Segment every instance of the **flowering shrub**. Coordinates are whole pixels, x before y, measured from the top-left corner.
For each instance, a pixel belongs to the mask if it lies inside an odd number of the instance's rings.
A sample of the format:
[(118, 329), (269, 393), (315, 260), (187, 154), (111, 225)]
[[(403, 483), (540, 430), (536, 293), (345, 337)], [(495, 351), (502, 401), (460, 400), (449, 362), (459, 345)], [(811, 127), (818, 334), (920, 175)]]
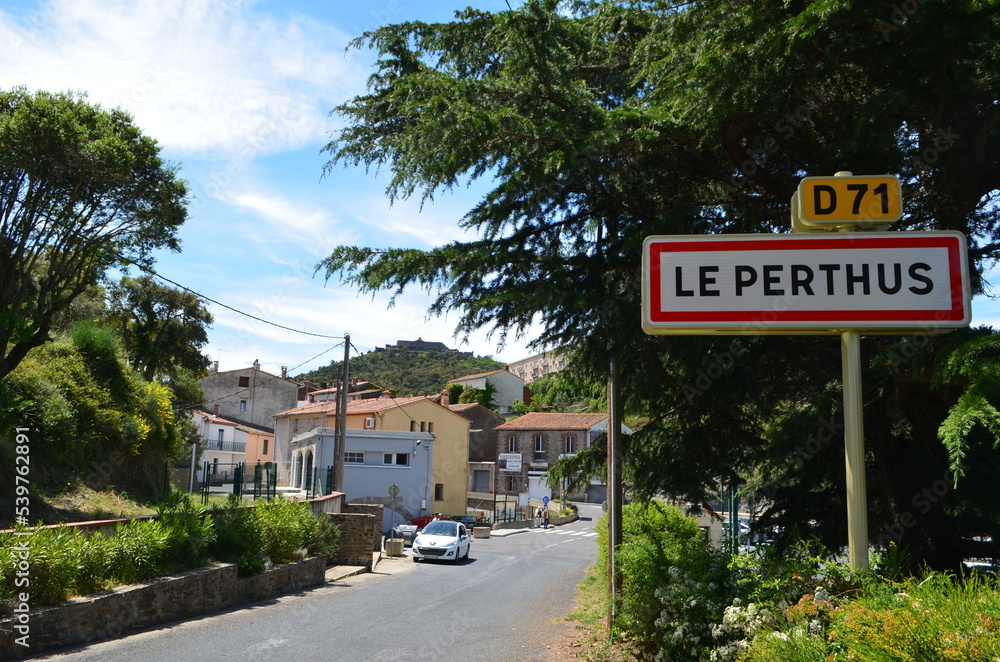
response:
[(993, 662), (1000, 658), (1000, 586), (995, 578), (985, 580), (976, 575), (961, 579), (941, 573), (932, 573), (921, 579), (911, 578), (899, 583), (886, 582), (872, 583), (862, 595), (839, 608), (829, 634), (829, 639), (839, 655), (838, 659), (859, 659), (875, 662), (904, 659), (920, 660), (924, 662), (962, 661), (967, 662)]

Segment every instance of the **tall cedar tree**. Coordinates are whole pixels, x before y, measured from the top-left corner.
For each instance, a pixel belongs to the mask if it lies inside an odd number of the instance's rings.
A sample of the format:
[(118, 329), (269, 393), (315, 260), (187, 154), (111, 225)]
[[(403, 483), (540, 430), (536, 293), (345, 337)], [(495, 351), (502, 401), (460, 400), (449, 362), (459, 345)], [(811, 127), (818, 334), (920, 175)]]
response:
[[(846, 541), (839, 341), (834, 337), (648, 337), (641, 332), (639, 267), (642, 240), (651, 234), (788, 233), (789, 200), (801, 177), (850, 170), (858, 174), (895, 173), (902, 179), (906, 214), (893, 230), (948, 229), (966, 233), (975, 292), (1000, 249), (995, 198), (1000, 179), (1000, 3), (990, 0), (915, 3), (907, 14), (891, 1), (781, 0), (697, 2), (529, 0), (516, 10), (493, 14), (469, 9), (446, 24), (408, 23), (382, 27), (355, 40), (379, 53), (368, 92), (334, 109), (348, 122), (327, 146), (329, 177), (338, 163), (388, 170), (390, 198), (423, 197), (480, 178), (493, 187), (459, 222), (479, 237), (430, 249), (339, 247), (319, 267), (366, 292), (420, 287), (436, 294), (431, 312), (459, 311), (458, 332), (491, 328), (501, 341), (542, 321), (536, 347), (570, 347), (573, 368), (586, 378), (605, 375), (610, 346), (619, 350), (626, 407), (650, 421), (628, 441), (625, 476), (639, 498), (664, 493), (700, 500), (723, 483), (737, 482), (765, 508), (762, 523), (812, 530), (834, 548)], [(997, 364), (991, 329), (907, 338), (876, 336), (863, 339), (865, 421), (871, 542), (906, 546), (914, 562), (955, 569), (965, 555), (995, 555), (997, 545), (969, 542), (975, 535), (1000, 540), (1000, 515), (990, 494), (1000, 475), (996, 428), (988, 415), (950, 418), (948, 413), (976, 411), (975, 402), (996, 404), (998, 392), (973, 385), (984, 373), (968, 369), (970, 357)], [(571, 471), (599, 468), (602, 450), (578, 453)]]

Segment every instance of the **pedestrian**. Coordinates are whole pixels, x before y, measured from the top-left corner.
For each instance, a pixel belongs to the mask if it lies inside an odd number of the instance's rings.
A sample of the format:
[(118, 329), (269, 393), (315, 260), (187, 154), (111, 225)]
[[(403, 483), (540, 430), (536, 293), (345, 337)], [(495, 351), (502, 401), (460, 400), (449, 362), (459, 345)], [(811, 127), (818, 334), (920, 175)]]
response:
[(535, 512), (535, 524), (536, 528), (541, 527), (542, 523), (542, 511), (540, 507), (536, 507)]
[(547, 529), (549, 525), (550, 515), (549, 510), (547, 506), (545, 506), (542, 511), (543, 528)]

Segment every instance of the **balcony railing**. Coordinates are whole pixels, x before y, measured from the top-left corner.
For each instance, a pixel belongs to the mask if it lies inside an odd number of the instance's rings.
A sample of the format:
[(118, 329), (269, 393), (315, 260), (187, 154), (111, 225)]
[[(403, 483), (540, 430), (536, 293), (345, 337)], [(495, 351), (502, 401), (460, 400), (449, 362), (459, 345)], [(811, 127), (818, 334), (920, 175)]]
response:
[(232, 452), (245, 453), (245, 442), (222, 441), (215, 439), (203, 438), (202, 442), (202, 446), (208, 450), (213, 450), (227, 452)]

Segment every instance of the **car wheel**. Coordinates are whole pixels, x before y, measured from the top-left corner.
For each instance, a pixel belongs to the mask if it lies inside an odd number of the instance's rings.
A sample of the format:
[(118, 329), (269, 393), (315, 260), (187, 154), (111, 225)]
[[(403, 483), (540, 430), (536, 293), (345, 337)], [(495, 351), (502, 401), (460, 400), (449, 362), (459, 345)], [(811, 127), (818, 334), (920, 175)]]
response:
[(413, 556), (412, 559), (414, 563), (416, 563), (420, 561), (420, 558), (416, 556)]
[(463, 558), (465, 559), (469, 559), (470, 554), (471, 550), (471, 545), (469, 545), (466, 549), (466, 550), (465, 554)]

